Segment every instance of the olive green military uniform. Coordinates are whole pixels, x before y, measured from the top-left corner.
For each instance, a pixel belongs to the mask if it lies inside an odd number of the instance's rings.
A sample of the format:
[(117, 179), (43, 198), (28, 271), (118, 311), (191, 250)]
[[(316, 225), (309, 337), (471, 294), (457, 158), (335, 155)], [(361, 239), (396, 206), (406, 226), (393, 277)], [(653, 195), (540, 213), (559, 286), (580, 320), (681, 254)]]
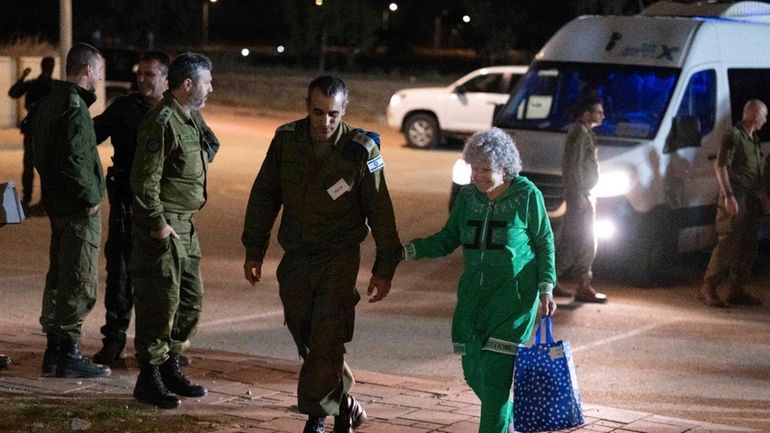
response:
[(99, 211), (89, 216), (86, 210), (100, 204), (105, 194), (104, 176), (97, 149), (93, 123), (88, 108), (96, 99), (95, 94), (69, 82), (54, 82), (52, 92), (40, 101), (33, 115), (32, 134), (35, 166), (41, 177), (42, 199), (51, 223), (50, 263), (46, 281), (40, 322), (44, 332), (76, 343), (80, 341), (83, 321), (94, 305), (97, 297), (97, 273), (98, 255), (101, 238), (101, 220)]
[(593, 131), (586, 125), (580, 122), (575, 122), (567, 134), (562, 162), (562, 177), (567, 208), (561, 229), (556, 255), (556, 267), (559, 275), (571, 274), (581, 282), (590, 282), (592, 278), (592, 266), (596, 253), (596, 240), (594, 234), (595, 205), (589, 191), (598, 183), (598, 167), (596, 141)]
[(242, 240), (246, 248), (246, 261), (262, 261), (269, 242), (270, 232), (279, 211), (283, 206), (283, 213), (277, 239), (285, 251), (277, 273), (286, 322), (304, 362), (300, 372), (298, 388), (298, 411), (313, 416), (338, 415), (342, 395), (347, 395), (354, 382), (351, 372), (344, 360), (344, 344), (352, 339), (354, 326), (354, 307), (360, 298), (355, 287), (360, 262), (360, 245), (371, 227), (377, 250), (376, 258), (372, 272), (375, 276), (392, 279), (401, 251), (392, 206), (383, 171), (383, 162), (378, 146), (370, 137), (342, 121), (329, 143), (313, 146), (308, 138), (309, 119), (305, 118), (278, 128), (252, 189), (247, 209)]
[[(192, 216), (206, 203), (206, 176), (209, 159), (206, 146), (202, 138), (200, 119), (197, 115), (187, 116), (169, 91), (160, 102), (148, 112), (140, 126), (137, 138), (137, 146), (130, 177), (131, 188), (134, 194), (132, 235), (133, 247), (128, 270), (133, 282), (136, 320), (135, 348), (139, 362), (160, 365), (167, 359), (169, 353), (181, 353), (189, 344), (189, 339), (195, 332), (202, 306), (203, 286), (200, 271), (201, 252)], [(157, 239), (149, 235), (151, 231), (161, 230), (168, 223), (180, 238)]]
[(727, 277), (730, 291), (740, 291), (749, 275), (757, 252), (757, 221), (762, 213), (760, 201), (757, 195), (760, 189), (762, 170), (762, 158), (759, 137), (755, 134), (750, 134), (737, 124), (724, 138), (717, 157), (717, 164), (727, 168), (731, 188), (738, 205), (738, 214), (732, 217), (723, 209), (724, 197), (720, 195), (715, 225), (719, 242), (713, 251), (703, 281), (715, 287)]

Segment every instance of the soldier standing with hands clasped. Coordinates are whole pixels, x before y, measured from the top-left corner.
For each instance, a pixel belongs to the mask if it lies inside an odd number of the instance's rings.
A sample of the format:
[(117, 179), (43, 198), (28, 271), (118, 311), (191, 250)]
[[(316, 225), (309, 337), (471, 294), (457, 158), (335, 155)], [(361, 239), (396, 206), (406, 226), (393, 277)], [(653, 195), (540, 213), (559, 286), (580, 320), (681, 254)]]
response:
[(210, 147), (196, 118), (212, 88), (211, 61), (201, 54), (188, 52), (177, 55), (169, 66), (168, 79), (169, 89), (158, 104), (147, 113), (139, 129), (136, 152), (130, 176), (130, 185), (134, 194), (132, 235), (133, 247), (128, 270), (133, 281), (136, 318), (135, 350), (141, 370), (132, 394), (137, 400), (163, 408), (176, 408), (182, 403), (175, 394), (188, 397), (200, 397), (208, 394), (205, 387), (190, 382), (180, 368), (180, 355), (190, 344), (189, 339), (195, 332), (202, 307), (203, 287), (200, 270), (201, 252), (193, 216), (206, 203), (206, 180), (208, 165), (217, 150)]
[(286, 323), (303, 360), (298, 382), (298, 410), (309, 417), (303, 433), (323, 433), (326, 415), (335, 416), (334, 432), (351, 433), (367, 419), (364, 409), (349, 393), (354, 381), (351, 370), (344, 361), (345, 345), (353, 336), (355, 307), (360, 297), (355, 287), (360, 263), (360, 245), (371, 227), (377, 251), (368, 290), (371, 302), (381, 301), (388, 293), (401, 252), (392, 205), (386, 185), (378, 134), (357, 129), (342, 121), (348, 102), (348, 91), (343, 81), (336, 77), (320, 76), (310, 83), (306, 100), (308, 116), (278, 128), (251, 191), (245, 219), (242, 241), (246, 249), (245, 277), (253, 285), (259, 281), (272, 227), (279, 211), (284, 208), (278, 239), (285, 252), (277, 271)]

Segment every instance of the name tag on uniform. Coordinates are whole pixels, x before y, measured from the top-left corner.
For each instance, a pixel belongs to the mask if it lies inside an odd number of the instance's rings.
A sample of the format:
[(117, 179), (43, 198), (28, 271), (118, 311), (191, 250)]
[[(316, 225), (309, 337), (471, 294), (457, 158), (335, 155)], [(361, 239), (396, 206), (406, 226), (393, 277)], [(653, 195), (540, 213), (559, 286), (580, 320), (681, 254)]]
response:
[(340, 179), (333, 185), (327, 189), (327, 192), (333, 200), (335, 200), (345, 193), (351, 190), (351, 188), (344, 179)]

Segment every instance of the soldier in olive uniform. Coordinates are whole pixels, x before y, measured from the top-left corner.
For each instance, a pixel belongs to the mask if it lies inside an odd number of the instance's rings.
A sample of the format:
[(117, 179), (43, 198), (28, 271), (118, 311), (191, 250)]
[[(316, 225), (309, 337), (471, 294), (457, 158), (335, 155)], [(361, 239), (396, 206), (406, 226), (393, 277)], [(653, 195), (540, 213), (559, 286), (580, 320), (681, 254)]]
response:
[(348, 103), (347, 90), (343, 81), (336, 77), (322, 76), (309, 83), (307, 101), (308, 116), (278, 128), (252, 189), (246, 213), (242, 241), (246, 249), (245, 277), (253, 285), (260, 280), (262, 264), (276, 216), (282, 207), (283, 212), (278, 239), (285, 252), (277, 271), (286, 322), (303, 360), (298, 386), (298, 410), (309, 416), (304, 433), (324, 432), (324, 422), (327, 415), (335, 415), (334, 432), (350, 433), (367, 418), (363, 408), (349, 393), (354, 381), (352, 373), (344, 360), (344, 344), (352, 339), (354, 324), (354, 309), (360, 297), (355, 288), (360, 260), (360, 245), (371, 227), (377, 251), (368, 290), (371, 302), (377, 302), (388, 294), (401, 251), (393, 210), (383, 171), (384, 162), (379, 150), (379, 135), (354, 128), (342, 120)]
[(760, 198), (762, 167), (762, 159), (760, 141), (757, 133), (766, 122), (767, 106), (759, 100), (752, 100), (744, 104), (741, 121), (727, 133), (721, 145), (715, 165), (716, 175), (720, 190), (715, 226), (718, 236), (718, 243), (712, 253), (698, 297), (706, 306), (723, 308), (727, 306), (717, 293), (717, 285), (727, 278), (729, 289), (727, 303), (735, 305), (760, 305), (761, 301), (745, 291), (744, 285), (750, 273), (757, 251), (757, 221), (763, 212)]
[(191, 383), (180, 368), (179, 356), (189, 345), (189, 339), (195, 332), (202, 306), (203, 288), (200, 272), (201, 253), (193, 216), (206, 202), (206, 177), (208, 164), (216, 149), (209, 149), (196, 113), (204, 106), (207, 95), (212, 91), (210, 59), (202, 55), (188, 52), (179, 55), (170, 63), (168, 75), (169, 89), (158, 104), (148, 112), (139, 129), (136, 151), (130, 177), (130, 185), (134, 194), (133, 213), (133, 247), (129, 265), (129, 272), (133, 282), (136, 319), (135, 349), (140, 371), (133, 394), (137, 400), (164, 408), (176, 408), (181, 404), (177, 396), (202, 397), (208, 392), (203, 386)]
[(35, 166), (41, 176), (42, 198), (51, 223), (50, 263), (46, 281), (40, 322), (48, 338), (48, 345), (43, 362), (43, 370), (45, 374), (55, 373), (59, 377), (107, 377), (111, 372), (109, 368), (92, 362), (81, 354), (79, 348), (83, 321), (94, 305), (97, 297), (97, 269), (101, 230), (100, 205), (105, 192), (104, 178), (91, 117), (88, 108), (96, 99), (94, 90), (102, 75), (103, 60), (98, 50), (88, 44), (76, 44), (68, 53), (66, 63), (66, 82), (56, 82), (50, 94), (40, 101), (32, 119), (32, 140)]
[(162, 97), (167, 85), (169, 55), (158, 51), (148, 51), (142, 54), (137, 71), (138, 91), (116, 98), (101, 115), (93, 118), (98, 144), (110, 138), (114, 149), (113, 164), (107, 171), (106, 184), (110, 208), (107, 240), (105, 246), (106, 267), (107, 273), (105, 292), (106, 324), (100, 329), (104, 337), (102, 349), (93, 356), (94, 361), (114, 367), (124, 367), (126, 336), (133, 306), (132, 284), (127, 270), (131, 249), (131, 211), (133, 198), (129, 183), (129, 176), (134, 156), (139, 125), (145, 115)]
[[(574, 295), (577, 302), (604, 303), (607, 298), (605, 294), (596, 292), (591, 285), (592, 277), (592, 266), (596, 253), (596, 241), (594, 233), (595, 205), (595, 198), (590, 195), (590, 191), (598, 181), (599, 173), (596, 140), (592, 129), (600, 125), (605, 117), (601, 99), (594, 96), (583, 97), (577, 104), (576, 120), (567, 134), (562, 162), (564, 191), (567, 208), (556, 252), (556, 265), (559, 276), (571, 274), (579, 281)], [(554, 290), (554, 296), (570, 296), (573, 294), (558, 286)]]
[(23, 146), (24, 150), (23, 159), (22, 185), (23, 191), (22, 205), (26, 213), (31, 213), (30, 204), (33, 192), (34, 176), (34, 163), (32, 151), (32, 145), (29, 132), (29, 120), (38, 102), (44, 97), (49, 94), (55, 81), (52, 77), (55, 62), (53, 57), (44, 57), (41, 61), (41, 73), (38, 78), (31, 80), (24, 80), (31, 72), (31, 68), (26, 68), (17, 82), (12, 85), (8, 92), (9, 96), (15, 99), (25, 96), (24, 104), (28, 115), (21, 123), (21, 131), (24, 135)]

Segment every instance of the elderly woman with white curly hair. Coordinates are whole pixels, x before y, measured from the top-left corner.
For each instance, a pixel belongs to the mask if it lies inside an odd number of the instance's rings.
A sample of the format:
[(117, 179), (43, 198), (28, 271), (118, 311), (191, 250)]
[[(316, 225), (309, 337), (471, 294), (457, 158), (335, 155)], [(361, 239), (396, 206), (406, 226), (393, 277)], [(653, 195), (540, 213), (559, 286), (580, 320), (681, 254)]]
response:
[(461, 355), (464, 378), (482, 401), (479, 433), (506, 433), (513, 422), (513, 403), (511, 399), (512, 372), (517, 348), (527, 342), (534, 327), (539, 304), (544, 314), (551, 315), (557, 310), (551, 294), (556, 280), (553, 236), (541, 193), (532, 182), (520, 175), (521, 165), (518, 151), (511, 137), (497, 127), (474, 133), (466, 142), (462, 157), (472, 166), (472, 184), (461, 190), (444, 227), (438, 232), (425, 238), (412, 240), (404, 246), (406, 260), (447, 256), (459, 246), (463, 246), (464, 268), (459, 283), (457, 301), (452, 327), (452, 336), (455, 352)]

